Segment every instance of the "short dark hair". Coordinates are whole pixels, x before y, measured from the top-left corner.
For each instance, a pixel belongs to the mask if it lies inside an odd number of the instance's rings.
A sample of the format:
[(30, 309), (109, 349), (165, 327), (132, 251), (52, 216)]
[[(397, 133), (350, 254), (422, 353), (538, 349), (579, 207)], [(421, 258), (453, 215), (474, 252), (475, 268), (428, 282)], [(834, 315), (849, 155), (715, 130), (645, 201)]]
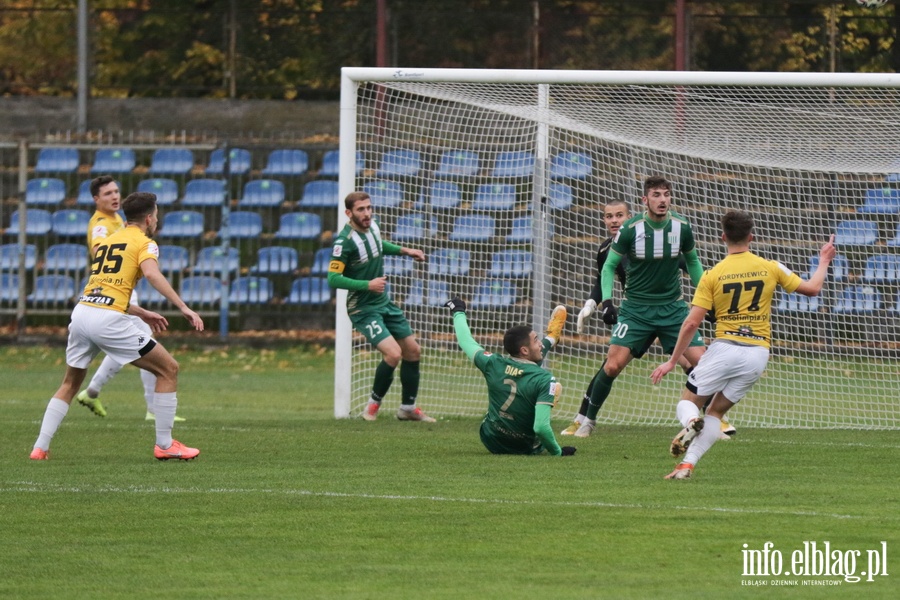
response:
[(604, 203), (604, 211), (607, 206), (619, 205), (623, 205), (628, 213), (632, 212), (631, 211), (629, 203), (625, 200), (620, 198), (616, 198), (608, 201)]
[(754, 223), (752, 215), (746, 211), (733, 209), (726, 212), (721, 219), (723, 232), (727, 241), (733, 243), (739, 243), (747, 240), (749, 236), (753, 231)]
[(345, 197), (344, 203), (346, 209), (352, 211), (355, 204), (360, 201), (370, 199), (370, 197), (368, 193), (360, 191), (352, 192)]
[(95, 178), (91, 181), (90, 186), (90, 192), (92, 196), (98, 196), (100, 193), (100, 188), (106, 185), (111, 183), (115, 183), (115, 179), (109, 175), (103, 175)]
[(126, 221), (129, 223), (135, 223), (152, 214), (157, 202), (157, 198), (154, 193), (146, 192), (134, 192), (127, 197), (122, 204), (122, 208), (125, 214)]
[(530, 326), (524, 325), (518, 325), (512, 327), (505, 333), (503, 343), (505, 351), (511, 356), (516, 357), (520, 356), (520, 351), (523, 346), (528, 346), (530, 342), (530, 337), (533, 330)]
[(648, 192), (652, 189), (662, 188), (671, 191), (673, 185), (665, 177), (657, 175), (646, 178), (643, 188), (643, 195), (647, 196)]

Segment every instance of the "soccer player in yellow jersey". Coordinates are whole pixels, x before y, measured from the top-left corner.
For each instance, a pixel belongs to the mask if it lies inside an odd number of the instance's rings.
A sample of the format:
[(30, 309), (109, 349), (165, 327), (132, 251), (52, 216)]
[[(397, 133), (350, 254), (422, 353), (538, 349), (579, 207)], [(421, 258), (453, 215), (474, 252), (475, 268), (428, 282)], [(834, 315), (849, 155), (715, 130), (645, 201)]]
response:
[[(713, 309), (717, 318), (715, 338), (690, 374), (677, 409), (677, 415), (684, 428), (671, 443), (672, 456), (686, 456), (665, 479), (686, 479), (690, 477), (696, 464), (718, 439), (721, 420), (731, 407), (745, 396), (761, 375), (768, 362), (771, 331), (770, 311), (772, 299), (778, 285), (789, 293), (816, 296), (822, 289), (829, 265), (835, 255), (834, 236), (820, 249), (818, 266), (808, 281), (803, 280), (778, 261), (764, 259), (750, 252), (750, 244), (753, 238), (753, 218), (748, 212), (730, 209), (722, 218), (723, 239), (727, 247), (727, 256), (702, 276), (697, 287), (689, 314), (683, 324), (670, 359), (654, 370), (650, 377), (655, 385), (674, 368), (709, 310)], [(711, 398), (711, 402), (704, 418), (700, 418), (700, 408)]]
[(158, 246), (151, 238), (157, 229), (158, 215), (155, 193), (133, 193), (123, 202), (127, 226), (100, 242), (92, 256), (90, 276), (71, 317), (66, 355), (67, 369), (61, 385), (49, 402), (30, 459), (47, 460), (50, 443), (66, 414), (73, 398), (83, 382), (91, 360), (101, 351), (120, 364), (131, 363), (156, 375), (156, 385), (153, 401), (156, 412), (156, 443), (153, 455), (160, 460), (176, 459), (189, 460), (199, 455), (199, 449), (187, 447), (171, 437), (177, 403), (177, 384), (178, 364), (165, 348), (135, 324), (130, 314), (136, 314), (146, 321), (153, 332), (167, 329), (168, 321), (162, 316), (129, 303), (131, 293), (141, 277), (146, 277), (150, 284), (179, 309), (191, 325), (199, 332), (205, 328), (202, 319), (186, 305), (162, 274), (158, 265)]
[[(92, 180), (90, 186), (91, 193), (96, 205), (96, 210), (90, 220), (87, 233), (87, 245), (91, 256), (95, 252), (99, 243), (110, 235), (123, 228), (124, 224), (118, 212), (120, 205), (120, 190), (114, 178), (108, 175), (103, 175)], [(87, 407), (98, 416), (105, 417), (107, 413), (105, 408), (99, 399), (100, 392), (105, 384), (120, 371), (123, 365), (106, 356), (92, 378), (87, 387), (76, 395), (75, 399), (82, 405)], [(153, 398), (155, 387), (155, 376), (148, 371), (141, 369), (140, 373), (147, 407), (146, 420), (154, 420)], [(142, 320), (134, 316), (136, 325), (146, 330), (149, 336), (150, 330)], [(138, 304), (137, 294), (133, 291), (130, 301), (134, 306)], [(180, 417), (176, 416), (176, 421), (185, 421)], [(134, 315), (136, 310), (128, 311)]]

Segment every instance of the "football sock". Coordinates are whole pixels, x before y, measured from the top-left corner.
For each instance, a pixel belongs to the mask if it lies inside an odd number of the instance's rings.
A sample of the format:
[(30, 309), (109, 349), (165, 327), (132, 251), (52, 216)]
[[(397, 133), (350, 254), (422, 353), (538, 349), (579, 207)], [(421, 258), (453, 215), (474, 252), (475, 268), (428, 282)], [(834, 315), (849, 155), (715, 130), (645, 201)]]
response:
[(140, 374), (141, 379), (144, 390), (144, 396), (147, 407), (147, 411), (154, 414), (153, 399), (154, 399), (156, 382), (157, 378), (151, 372), (141, 369)]
[(38, 447), (45, 451), (49, 450), (49, 446), (52, 439), (67, 413), (69, 408), (69, 404), (60, 399), (53, 397), (48, 403), (42, 422), (39, 436), (36, 441), (34, 447)]
[(402, 393), (401, 404), (413, 407), (415, 404), (420, 382), (420, 361), (408, 361), (404, 360), (401, 368), (400, 377), (402, 388)]
[[(584, 395), (575, 421), (581, 423), (584, 419), (584, 415), (586, 415), (588, 410), (588, 406), (590, 402), (591, 395), (600, 371), (598, 371), (593, 377)], [(601, 370), (605, 364), (605, 360), (601, 366)]]
[[(104, 386), (108, 381), (120, 371), (123, 365), (116, 362), (108, 356), (105, 356), (99, 367), (92, 378), (88, 387), (88, 395), (93, 398), (97, 397)], [(90, 394), (93, 391), (95, 395)]]
[(588, 408), (586, 414), (587, 419), (591, 420), (595, 420), (600, 409), (611, 391), (615, 378), (606, 374), (604, 369), (601, 367), (597, 374), (592, 391)]
[(172, 432), (177, 405), (177, 401), (176, 392), (162, 393), (157, 392), (154, 396), (153, 404), (155, 409), (156, 444), (163, 449), (170, 447), (172, 443)]
[(720, 432), (720, 419), (714, 417), (706, 416), (704, 427), (691, 443), (682, 462), (687, 462), (695, 466), (702, 457), (712, 446), (718, 439)]
[(692, 419), (700, 417), (700, 411), (694, 403), (688, 400), (680, 400), (677, 405), (676, 410), (676, 416), (683, 427), (687, 427)]
[(393, 375), (396, 368), (391, 366), (383, 360), (382, 360), (376, 368), (374, 381), (372, 390), (373, 394), (379, 398), (383, 398), (387, 393), (393, 381)]

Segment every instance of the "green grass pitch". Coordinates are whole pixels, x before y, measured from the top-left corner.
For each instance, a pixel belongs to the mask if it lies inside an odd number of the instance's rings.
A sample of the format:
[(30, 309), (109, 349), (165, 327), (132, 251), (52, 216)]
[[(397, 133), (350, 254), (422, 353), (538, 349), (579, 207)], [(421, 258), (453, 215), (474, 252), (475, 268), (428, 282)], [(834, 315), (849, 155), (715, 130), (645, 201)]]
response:
[[(477, 419), (449, 418), (433, 424), (401, 423), (392, 418), (399, 396), (393, 389), (377, 423), (332, 418), (333, 353), (318, 349), (172, 348), (181, 365), (178, 413), (189, 420), (176, 426), (175, 437), (203, 452), (192, 462), (157, 462), (152, 458), (153, 428), (145, 420), (139, 376), (131, 366), (110, 383), (102, 395), (110, 416), (101, 420), (75, 404), (54, 440), (49, 462), (27, 460), (48, 399), (65, 369), (62, 347), (3, 347), (0, 356), (0, 598), (389, 598), (394, 599), (657, 598), (900, 597), (900, 439), (895, 431), (740, 429), (736, 440), (714, 446), (690, 482), (663, 481), (674, 463), (665, 450), (675, 430), (665, 427), (602, 426), (592, 438), (574, 441), (579, 453), (572, 458), (490, 456), (479, 443)], [(844, 570), (857, 550), (856, 575), (867, 569), (867, 550), (886, 548), (886, 574), (852, 583), (839, 576), (784, 575), (807, 541), (839, 552)], [(744, 575), (748, 549), (762, 551), (767, 542), (783, 560), (781, 576)], [(566, 410), (553, 425), (560, 430), (571, 415)]]

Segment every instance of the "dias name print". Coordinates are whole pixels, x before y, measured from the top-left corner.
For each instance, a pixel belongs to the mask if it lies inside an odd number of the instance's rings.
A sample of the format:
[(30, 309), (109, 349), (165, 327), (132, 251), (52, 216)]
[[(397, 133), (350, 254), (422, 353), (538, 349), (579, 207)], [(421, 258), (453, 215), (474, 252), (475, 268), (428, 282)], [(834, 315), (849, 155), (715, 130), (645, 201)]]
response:
[(878, 578), (888, 576), (887, 553), (887, 541), (881, 541), (878, 547), (867, 549), (840, 549), (829, 542), (803, 541), (801, 547), (784, 552), (776, 548), (774, 542), (766, 541), (760, 549), (751, 548), (749, 544), (744, 543), (741, 550), (743, 566), (742, 585), (759, 586), (792, 585), (804, 586), (811, 585), (839, 585), (843, 583), (874, 582)]

